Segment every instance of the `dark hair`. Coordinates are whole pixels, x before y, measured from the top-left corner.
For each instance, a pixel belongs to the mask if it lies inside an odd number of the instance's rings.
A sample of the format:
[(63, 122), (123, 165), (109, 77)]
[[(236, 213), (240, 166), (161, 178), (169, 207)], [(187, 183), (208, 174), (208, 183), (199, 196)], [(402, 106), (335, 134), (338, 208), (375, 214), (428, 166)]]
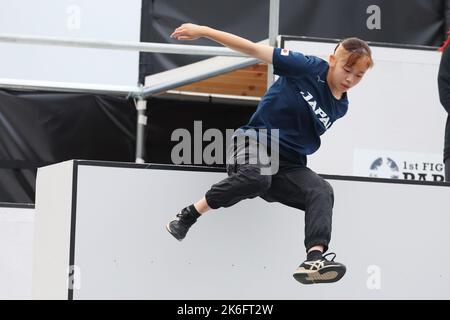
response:
[(357, 63), (358, 60), (363, 57), (368, 57), (367, 67), (373, 67), (374, 63), (372, 57), (372, 53), (370, 48), (368, 44), (364, 41), (358, 38), (348, 38), (343, 40), (338, 43), (336, 47), (334, 53), (341, 44), (346, 51), (350, 52), (350, 56), (348, 57), (346, 65), (350, 67)]
[(447, 31), (448, 36), (446, 40), (442, 46), (438, 49), (438, 51), (443, 52), (445, 49), (450, 43), (450, 28), (448, 32)]

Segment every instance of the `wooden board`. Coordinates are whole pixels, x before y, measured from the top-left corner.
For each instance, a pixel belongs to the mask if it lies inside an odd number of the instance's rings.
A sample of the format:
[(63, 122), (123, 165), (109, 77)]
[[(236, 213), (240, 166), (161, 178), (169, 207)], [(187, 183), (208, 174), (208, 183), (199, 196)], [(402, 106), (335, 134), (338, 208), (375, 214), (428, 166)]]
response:
[(219, 94), (242, 96), (248, 96), (261, 97), (267, 89), (267, 64), (259, 64), (248, 67), (201, 81), (188, 85), (179, 87), (173, 90), (192, 92)]

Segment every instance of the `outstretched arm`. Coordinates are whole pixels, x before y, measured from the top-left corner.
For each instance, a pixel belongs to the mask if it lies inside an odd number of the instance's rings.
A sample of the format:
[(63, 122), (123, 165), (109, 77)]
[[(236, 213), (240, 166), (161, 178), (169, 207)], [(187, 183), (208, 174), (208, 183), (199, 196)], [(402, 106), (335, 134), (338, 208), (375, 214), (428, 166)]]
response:
[(172, 38), (179, 40), (194, 40), (203, 37), (210, 39), (219, 43), (236, 51), (238, 51), (253, 57), (267, 63), (272, 63), (273, 47), (261, 44), (258, 44), (230, 33), (221, 31), (205, 26), (200, 26), (195, 24), (187, 23), (177, 28), (171, 35)]

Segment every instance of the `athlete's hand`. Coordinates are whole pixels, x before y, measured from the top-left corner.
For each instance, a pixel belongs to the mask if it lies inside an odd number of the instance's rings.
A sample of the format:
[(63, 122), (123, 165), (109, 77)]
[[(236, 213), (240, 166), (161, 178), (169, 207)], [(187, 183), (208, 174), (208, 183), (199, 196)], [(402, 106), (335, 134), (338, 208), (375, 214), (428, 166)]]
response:
[(174, 32), (169, 36), (177, 40), (195, 40), (201, 37), (202, 37), (202, 33), (203, 27), (195, 24), (190, 23), (187, 23), (183, 24), (179, 27), (174, 30)]

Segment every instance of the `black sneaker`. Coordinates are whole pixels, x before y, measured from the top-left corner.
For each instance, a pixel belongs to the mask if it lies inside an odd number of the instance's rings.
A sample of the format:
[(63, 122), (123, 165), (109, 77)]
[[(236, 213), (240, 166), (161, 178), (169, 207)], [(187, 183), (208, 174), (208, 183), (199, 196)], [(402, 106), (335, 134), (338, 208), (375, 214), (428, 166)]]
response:
[(170, 222), (166, 226), (166, 228), (170, 234), (172, 234), (176, 239), (180, 241), (184, 239), (190, 227), (195, 223), (197, 219), (194, 214), (190, 212), (188, 207), (183, 209), (180, 213), (175, 216), (178, 218)]
[[(324, 283), (328, 283), (335, 282), (341, 279), (344, 275), (346, 271), (346, 267), (342, 264), (334, 261), (336, 254), (334, 253), (328, 253), (320, 259), (311, 261), (304, 261), (296, 270), (293, 275), (295, 279), (303, 284)], [(329, 255), (334, 255), (331, 261), (324, 258)]]

